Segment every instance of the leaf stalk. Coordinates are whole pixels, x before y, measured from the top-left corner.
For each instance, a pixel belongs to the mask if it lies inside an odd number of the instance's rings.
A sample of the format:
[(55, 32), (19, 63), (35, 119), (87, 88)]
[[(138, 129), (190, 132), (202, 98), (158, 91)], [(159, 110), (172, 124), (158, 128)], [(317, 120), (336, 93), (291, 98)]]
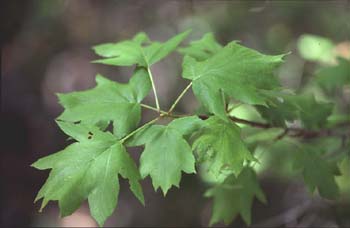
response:
[(155, 99), (155, 101), (158, 113), (160, 111), (160, 107), (158, 98), (156, 88), (154, 82), (152, 73), (150, 67), (147, 67), (148, 74), (150, 79), (154, 95)]
[(130, 133), (120, 140), (121, 143), (125, 143), (124, 142), (135, 134), (142, 130), (146, 127), (156, 122), (160, 118), (164, 115), (162, 113), (160, 116), (146, 123), (140, 127), (136, 129)]
[(177, 98), (170, 108), (168, 112), (169, 113), (171, 113), (174, 109), (178, 103), (185, 94), (191, 87), (192, 86), (192, 82), (190, 82), (187, 86), (181, 93)]

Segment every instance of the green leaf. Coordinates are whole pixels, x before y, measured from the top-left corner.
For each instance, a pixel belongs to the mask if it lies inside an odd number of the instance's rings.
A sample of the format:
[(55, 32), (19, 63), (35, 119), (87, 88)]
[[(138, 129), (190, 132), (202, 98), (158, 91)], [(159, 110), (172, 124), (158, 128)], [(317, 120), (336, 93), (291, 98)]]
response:
[(243, 142), (240, 135), (240, 128), (235, 124), (231, 122), (227, 122), (217, 117), (213, 116), (205, 121), (205, 126), (193, 136), (194, 140), (192, 147), (198, 156), (198, 160), (201, 162), (209, 162), (209, 171), (218, 176), (224, 171), (234, 172), (237, 176), (243, 168), (244, 161), (248, 161), (255, 160)]
[(335, 56), (335, 54), (333, 50), (335, 46), (332, 42), (331, 40), (318, 36), (314, 35), (306, 34), (300, 37), (298, 41), (298, 49), (302, 57), (307, 60), (311, 61), (326, 62), (330, 62)]
[[(256, 106), (262, 117), (275, 126), (279, 126), (283, 127), (286, 125), (286, 121), (290, 121), (300, 119), (302, 122), (304, 127), (312, 129), (318, 129), (324, 127), (327, 122), (327, 118), (331, 115), (333, 108), (333, 104), (324, 102), (320, 102), (316, 101), (313, 95), (304, 94), (300, 95), (284, 94), (281, 93), (277, 94), (272, 93), (268, 96), (271, 96), (270, 103), (268, 107), (262, 106)], [(315, 115), (315, 110), (317, 110), (317, 115)]]
[(330, 128), (336, 126), (338, 126), (345, 123), (349, 123), (350, 121), (350, 115), (348, 114), (337, 114), (333, 113), (332, 115), (328, 117), (327, 122), (328, 120), (327, 127)]
[(244, 138), (244, 142), (248, 144), (252, 144), (261, 143), (261, 144), (266, 143), (272, 143), (274, 139), (275, 139), (280, 135), (283, 133), (283, 129), (277, 128), (271, 128), (267, 129), (253, 129), (255, 130)]
[(320, 70), (316, 75), (317, 76), (316, 80), (320, 86), (328, 92), (332, 92), (336, 90), (341, 90), (344, 86), (349, 85), (350, 85), (350, 60), (348, 60), (344, 58), (338, 58), (338, 64), (335, 66), (325, 67)]
[(179, 48), (178, 50), (181, 54), (190, 56), (198, 61), (202, 61), (207, 59), (218, 52), (222, 49), (222, 45), (218, 43), (215, 39), (214, 35), (211, 33), (206, 33), (201, 39), (196, 41), (192, 41), (187, 47)]
[(106, 58), (94, 61), (94, 63), (100, 63), (109, 65), (120, 66), (130, 66), (136, 64), (140, 66), (149, 67), (155, 63), (161, 60), (174, 51), (177, 47), (188, 35), (191, 31), (186, 31), (175, 36), (167, 41), (163, 43), (157, 42), (151, 42), (145, 33), (141, 33), (137, 34), (132, 40), (128, 40), (115, 43), (110, 43), (98, 45), (93, 48), (95, 53)]
[(247, 225), (250, 225), (251, 221), (251, 210), (254, 197), (257, 197), (261, 202), (266, 203), (266, 199), (264, 194), (260, 187), (255, 173), (253, 169), (245, 167), (237, 178), (233, 175), (227, 177), (225, 181), (221, 184), (211, 188), (205, 194), (206, 197), (213, 197), (213, 209), (212, 216), (210, 222), (211, 225), (223, 220), (226, 225), (230, 224), (235, 218), (239, 213)]
[(312, 192), (317, 188), (320, 195), (325, 198), (332, 199), (336, 198), (339, 194), (339, 188), (335, 181), (335, 176), (340, 174), (336, 163), (329, 162), (324, 158), (322, 157), (323, 153), (323, 148), (312, 145), (303, 144), (300, 149), (296, 154), (296, 158), (293, 166), (297, 169), (301, 169), (306, 185), (308, 186), (311, 192)]
[(193, 84), (192, 88), (195, 95), (208, 110), (224, 119), (226, 118), (225, 108), (222, 96), (222, 92), (231, 97), (244, 103), (251, 104), (260, 104), (265, 105), (266, 99), (259, 90), (268, 90), (277, 88), (279, 85), (277, 78), (273, 76), (273, 72), (282, 61), (283, 55), (272, 56), (264, 55), (258, 52), (240, 45), (235, 42), (231, 42), (223, 48), (216, 54), (204, 61), (200, 62), (189, 56), (185, 56), (183, 63), (183, 72), (182, 76), (187, 79), (192, 80)]
[(100, 131), (97, 127), (80, 124), (75, 124), (63, 122), (58, 122), (58, 124), (65, 133), (78, 141), (70, 145), (61, 151), (38, 160), (32, 166), (41, 170), (52, 169), (48, 178), (36, 197), (35, 201), (43, 198), (41, 210), (46, 206), (49, 201), (57, 200), (61, 211), (61, 216), (66, 216), (72, 214), (81, 204), (87, 197), (91, 213), (101, 227), (104, 222), (113, 212), (117, 204), (117, 199), (119, 191), (119, 187), (118, 174), (129, 180), (130, 188), (137, 198), (144, 204), (144, 199), (141, 186), (139, 183), (140, 177), (138, 170), (134, 162), (127, 152), (122, 144), (110, 133)]
[(274, 126), (285, 127), (286, 125), (286, 121), (292, 121), (296, 119), (298, 119), (298, 109), (295, 104), (296, 103), (291, 101), (293, 95), (278, 93), (273, 93), (269, 94), (268, 92), (268, 96), (270, 96), (270, 101), (267, 106), (257, 105), (255, 106), (257, 110), (264, 119)]
[(114, 131), (118, 138), (121, 138), (134, 129), (135, 129), (139, 122), (141, 117), (141, 110), (140, 103), (145, 96), (149, 93), (151, 86), (147, 72), (144, 68), (138, 68), (130, 80), (128, 84), (123, 84), (112, 81), (105, 78), (100, 75), (96, 76), (97, 87), (86, 91), (67, 93), (69, 94), (58, 94), (59, 100), (65, 110), (57, 119), (68, 121), (82, 121), (83, 123), (94, 124), (98, 123), (100, 121), (113, 121)]
[(184, 118), (176, 119), (166, 126), (160, 125), (153, 125), (135, 135), (128, 143), (128, 145), (133, 146), (145, 145), (145, 149), (142, 153), (140, 159), (140, 173), (143, 178), (150, 175), (155, 191), (160, 187), (165, 195), (172, 185), (179, 187), (179, 185), (181, 178), (181, 172), (190, 173), (195, 173), (195, 159), (192, 153), (190, 146), (184, 138), (184, 136), (189, 134), (197, 128), (201, 121), (196, 117), (186, 117)]
[(188, 136), (190, 135), (202, 127), (204, 122), (196, 116), (188, 116), (190, 117), (186, 117), (178, 118), (174, 120), (168, 124), (168, 127), (176, 129), (177, 131), (181, 133), (181, 135)]
[[(333, 107), (333, 103), (320, 102), (316, 101), (314, 96), (305, 95), (301, 95), (294, 98), (294, 101), (299, 111), (299, 117), (306, 128), (314, 129), (318, 129), (323, 127), (326, 123), (327, 118), (331, 115)], [(317, 110), (317, 115), (314, 114), (315, 110)]]

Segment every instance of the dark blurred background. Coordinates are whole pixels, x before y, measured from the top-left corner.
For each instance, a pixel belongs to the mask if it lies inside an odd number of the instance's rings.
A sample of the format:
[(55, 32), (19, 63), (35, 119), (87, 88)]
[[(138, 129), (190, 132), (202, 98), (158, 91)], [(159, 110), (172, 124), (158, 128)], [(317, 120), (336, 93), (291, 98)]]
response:
[[(89, 63), (96, 57), (91, 50), (91, 46), (100, 43), (128, 39), (141, 30), (145, 32), (153, 39), (164, 41), (175, 34), (188, 28), (194, 29), (189, 39), (197, 39), (207, 32), (213, 32), (222, 44), (232, 40), (239, 40), (245, 45), (268, 54), (276, 54), (292, 51), (279, 75), (285, 86), (296, 89), (303, 85), (303, 78), (308, 76), (307, 70), (309, 66), (296, 52), (296, 43), (299, 37), (306, 33), (323, 36), (337, 43), (350, 41), (350, 1), (223, 1), (219, 0), (205, 1), (177, 1), (155, 0), (104, 1), (92, 0), (62, 1), (31, 1), (14, 0), (1, 2), (1, 191), (1, 225), (5, 227), (18, 226), (96, 226), (95, 222), (90, 218), (86, 203), (70, 217), (60, 219), (56, 203), (51, 202), (42, 213), (38, 213), (39, 204), (32, 204), (36, 194), (49, 173), (32, 169), (29, 165), (39, 158), (62, 149), (67, 143), (64, 135), (55, 124), (54, 119), (62, 110), (54, 94), (86, 89), (94, 86), (94, 77), (97, 72), (120, 82), (127, 82), (131, 68), (111, 67)], [(163, 198), (161, 192), (154, 193), (149, 179), (143, 181), (146, 203), (146, 207), (141, 206), (129, 191), (126, 183), (122, 182), (118, 207), (115, 214), (107, 221), (106, 226), (207, 226), (210, 218), (211, 203), (202, 197), (207, 185), (194, 175), (184, 175), (181, 184), (181, 189), (172, 188), (167, 198)], [(256, 203), (253, 208), (253, 226), (263, 227), (304, 226), (329, 226), (349, 225), (349, 201), (329, 202), (315, 196), (311, 197), (301, 181), (290, 181), (262, 174), (261, 182), (270, 204), (266, 206)], [(170, 103), (186, 85), (185, 81), (180, 79), (181, 69), (181, 59), (179, 55), (173, 54), (168, 58), (152, 67), (163, 107), (169, 107)], [(196, 108), (196, 103), (190, 92), (180, 104), (179, 111), (190, 112)], [(233, 225), (243, 226), (242, 220), (238, 219)], [(147, 97), (145, 104), (153, 102), (152, 97)], [(144, 119), (150, 118), (151, 113), (145, 112)]]

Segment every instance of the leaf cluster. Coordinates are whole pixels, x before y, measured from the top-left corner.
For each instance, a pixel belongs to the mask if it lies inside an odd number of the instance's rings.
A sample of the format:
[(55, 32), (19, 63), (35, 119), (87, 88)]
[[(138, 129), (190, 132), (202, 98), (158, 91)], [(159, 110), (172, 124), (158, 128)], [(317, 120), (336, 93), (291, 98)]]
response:
[[(266, 203), (266, 198), (259, 184), (254, 165), (261, 162), (255, 155), (255, 149), (262, 139), (273, 142), (265, 133), (254, 131), (247, 136), (242, 133), (246, 129), (236, 123), (228, 107), (237, 107), (241, 104), (249, 105), (256, 110), (265, 123), (254, 125), (287, 129), (292, 121), (300, 121), (302, 127), (308, 130), (318, 130), (326, 127), (334, 106), (328, 102), (317, 101), (313, 95), (288, 93), (283, 90), (275, 73), (286, 54), (276, 55), (266, 55), (233, 41), (224, 46), (218, 43), (212, 34), (206, 34), (199, 40), (190, 42), (187, 46), (178, 47), (191, 32), (185, 31), (164, 42), (151, 41), (145, 33), (139, 33), (129, 40), (98, 45), (92, 48), (100, 58), (93, 63), (117, 66), (133, 66), (134, 70), (129, 82), (124, 84), (110, 80), (101, 75), (96, 75), (96, 87), (88, 90), (57, 95), (64, 111), (57, 119), (57, 124), (66, 135), (74, 141), (63, 150), (38, 160), (32, 166), (41, 170), (50, 169), (50, 175), (36, 197), (36, 201), (42, 199), (41, 211), (51, 201), (58, 201), (62, 216), (71, 215), (87, 198), (92, 217), (102, 226), (117, 206), (119, 190), (119, 178), (128, 179), (131, 190), (139, 201), (144, 204), (144, 198), (140, 181), (149, 176), (156, 192), (159, 187), (165, 196), (172, 186), (179, 187), (183, 173), (195, 175), (201, 166), (217, 180), (204, 195), (213, 199), (213, 212), (211, 224), (223, 221), (228, 225), (239, 214), (247, 224), (251, 224), (251, 209), (254, 198)], [(335, 161), (329, 162), (323, 159), (324, 154), (308, 144), (299, 141), (294, 154), (295, 168), (304, 179), (311, 191), (318, 190), (321, 196), (332, 199), (338, 195), (339, 189), (335, 181), (335, 176), (340, 174)], [(174, 102), (169, 111), (163, 111), (160, 107), (151, 69), (152, 65), (160, 61), (176, 50), (184, 56), (182, 66), (182, 77), (190, 83)], [(320, 71), (318, 77), (319, 85), (329, 90), (334, 89), (341, 82), (349, 82), (349, 61), (341, 59), (339, 65)], [(178, 103), (190, 88), (201, 105), (201, 109), (195, 114), (185, 115), (174, 113)], [(154, 110), (158, 114), (156, 118), (140, 126), (142, 108)], [(140, 146), (144, 148), (140, 155), (139, 168), (129, 154), (127, 148)], [(153, 89), (156, 107), (141, 103)], [(329, 84), (327, 75), (336, 72), (340, 80)], [(172, 119), (168, 124), (160, 124), (160, 119)]]

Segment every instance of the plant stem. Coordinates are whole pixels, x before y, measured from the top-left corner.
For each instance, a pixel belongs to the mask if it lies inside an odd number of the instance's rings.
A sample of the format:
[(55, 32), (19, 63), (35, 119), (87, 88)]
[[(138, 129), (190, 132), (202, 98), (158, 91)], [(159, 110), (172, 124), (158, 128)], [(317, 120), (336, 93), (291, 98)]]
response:
[(167, 114), (167, 112), (162, 110), (158, 110), (157, 108), (144, 104), (141, 103), (140, 106), (145, 108), (148, 109), (158, 112), (163, 114)]
[[(286, 136), (299, 138), (310, 139), (325, 136), (339, 136), (347, 138), (347, 134), (338, 134), (334, 130), (338, 128), (346, 127), (350, 126), (350, 122), (345, 122), (332, 128), (328, 129), (313, 130), (296, 127), (285, 127), (283, 132), (274, 139), (274, 141), (278, 141)], [(271, 125), (271, 124), (253, 121), (247, 120), (232, 116), (228, 116), (233, 122), (248, 125), (252, 127), (264, 129), (277, 128), (282, 128), (280, 127)], [(177, 100), (172, 107), (168, 112), (161, 110), (158, 111), (156, 108), (143, 104), (140, 105), (143, 107), (157, 112), (161, 114), (158, 118), (164, 117), (177, 118), (185, 117), (191, 115), (176, 115), (170, 113), (186, 91), (187, 91), (190, 85), (179, 95), (180, 99)], [(206, 120), (211, 116), (203, 115), (198, 115), (199, 119)]]
[(179, 118), (184, 117), (190, 116), (191, 115), (187, 115), (175, 114), (169, 113), (163, 110), (159, 110), (159, 111), (154, 107), (144, 104), (141, 103), (140, 105), (145, 108), (156, 112), (162, 114), (163, 117)]
[(163, 116), (162, 113), (160, 116), (146, 123), (140, 127), (136, 129), (127, 135), (123, 138), (121, 139), (121, 143), (125, 143), (124, 142), (135, 134), (142, 130), (146, 127), (156, 122), (159, 118)]
[(169, 110), (168, 113), (171, 113), (174, 109), (178, 103), (185, 94), (190, 88), (192, 86), (192, 82), (191, 81), (188, 85), (181, 93), (172, 105)]
[(148, 74), (150, 79), (153, 91), (155, 98), (156, 106), (158, 111), (160, 111), (159, 101), (158, 98), (155, 85), (153, 80), (153, 76), (151, 71), (150, 68), (151, 67), (147, 67)]
[[(326, 136), (343, 136), (338, 134), (334, 130), (337, 128), (347, 127), (350, 126), (350, 122), (345, 122), (329, 129), (312, 130), (298, 127), (288, 127), (282, 128), (285, 131), (275, 139), (275, 141), (281, 139), (285, 136), (287, 136), (299, 138), (309, 139)], [(252, 127), (264, 129), (277, 128), (281, 128), (281, 127), (271, 125), (267, 123), (264, 123), (247, 120), (239, 118), (233, 116), (229, 116), (229, 117), (233, 122), (248, 125)], [(198, 117), (202, 119), (202, 120), (206, 120), (210, 117), (206, 115), (199, 115)]]

